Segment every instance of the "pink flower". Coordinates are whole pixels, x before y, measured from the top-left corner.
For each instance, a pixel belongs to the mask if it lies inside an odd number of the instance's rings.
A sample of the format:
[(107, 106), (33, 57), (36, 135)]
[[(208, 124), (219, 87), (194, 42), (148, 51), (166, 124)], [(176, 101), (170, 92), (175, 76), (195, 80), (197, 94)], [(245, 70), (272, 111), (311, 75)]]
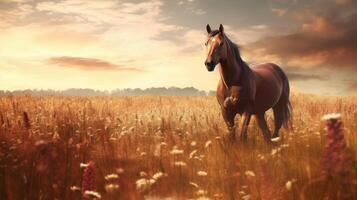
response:
[(89, 191), (95, 191), (96, 189), (95, 169), (95, 163), (92, 161), (90, 161), (84, 171), (82, 177), (82, 192), (84, 195), (84, 192), (88, 190)]

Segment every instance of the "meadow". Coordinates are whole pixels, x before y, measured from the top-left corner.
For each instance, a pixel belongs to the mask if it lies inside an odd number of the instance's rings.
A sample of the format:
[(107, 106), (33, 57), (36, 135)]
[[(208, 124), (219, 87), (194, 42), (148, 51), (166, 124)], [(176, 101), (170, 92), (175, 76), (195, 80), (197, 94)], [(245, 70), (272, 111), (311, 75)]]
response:
[[(226, 129), (215, 97), (140, 96), (136, 97), (66, 97), (4, 96), (0, 98), (0, 199), (159, 199), (334, 199), (356, 199), (357, 177), (357, 122), (357, 97), (326, 97), (306, 94), (294, 93), (291, 97), (293, 109), (292, 129), (288, 130), (281, 129), (281, 137), (269, 145), (264, 142), (262, 135), (253, 118), (249, 128), (247, 143), (237, 140), (234, 144), (225, 139)], [(327, 137), (328, 127), (322, 117), (329, 113), (341, 113), (342, 128), (333, 127), (340, 135), (338, 139), (340, 145), (332, 149), (327, 146), (335, 140)], [(270, 111), (267, 116), (271, 130), (273, 126), (272, 114)], [(338, 157), (337, 161), (329, 159), (332, 155)]]

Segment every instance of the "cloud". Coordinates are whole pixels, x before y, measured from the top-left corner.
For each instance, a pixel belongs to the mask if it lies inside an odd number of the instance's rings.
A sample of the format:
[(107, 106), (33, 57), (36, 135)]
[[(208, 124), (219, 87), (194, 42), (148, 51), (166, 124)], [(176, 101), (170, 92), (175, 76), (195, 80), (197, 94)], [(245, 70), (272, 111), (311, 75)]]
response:
[(353, 92), (357, 93), (357, 81), (351, 81), (353, 80), (347, 82), (348, 86), (348, 90)]
[(321, 80), (326, 80), (330, 77), (325, 76), (312, 74), (308, 74), (293, 72), (287, 72), (287, 77), (288, 75), (289, 80), (294, 81), (299, 81), (314, 80), (318, 80), (323, 81)]
[(278, 16), (280, 17), (284, 16), (287, 12), (288, 10), (284, 8), (273, 8), (272, 11), (273, 12)]
[(339, 5), (346, 5), (352, 3), (352, 0), (335, 0), (335, 3)]
[(48, 59), (49, 64), (54, 64), (60, 66), (66, 67), (77, 68), (85, 70), (111, 70), (140, 71), (139, 69), (133, 68), (128, 68), (117, 65), (104, 60), (93, 58), (73, 57), (65, 56), (61, 56), (63, 57), (53, 57)]
[(357, 71), (357, 24), (355, 23), (357, 20), (357, 14), (352, 14), (348, 16), (315, 16), (307, 22), (303, 23), (300, 29), (293, 33), (285, 35), (266, 37), (261, 39), (256, 42), (251, 43), (245, 46), (252, 57), (261, 57), (269, 59), (292, 66), (299, 66), (302, 68), (327, 68), (336, 70), (347, 69)]

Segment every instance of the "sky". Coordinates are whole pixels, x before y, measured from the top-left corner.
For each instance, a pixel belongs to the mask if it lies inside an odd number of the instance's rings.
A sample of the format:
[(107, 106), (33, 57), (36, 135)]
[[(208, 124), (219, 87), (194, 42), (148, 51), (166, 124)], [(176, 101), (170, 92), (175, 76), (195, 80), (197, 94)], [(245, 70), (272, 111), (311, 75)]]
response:
[(52, 1), (30, 0), (0, 0), (0, 90), (47, 89), (90, 88), (104, 90), (112, 90), (118, 88), (179, 87), (194, 87), (204, 90), (215, 90), (219, 79), (218, 70), (209, 73), (203, 64), (205, 59), (206, 24), (210, 24), (213, 29), (217, 29), (220, 23), (224, 25), (226, 35), (240, 46), (242, 58), (249, 64), (272, 62), (282, 67), (287, 74), (291, 83), (292, 90), (327, 95), (357, 95), (357, 1), (351, 0), (194, 0), (103, 0), (99, 1), (81, 0), (60, 0)]

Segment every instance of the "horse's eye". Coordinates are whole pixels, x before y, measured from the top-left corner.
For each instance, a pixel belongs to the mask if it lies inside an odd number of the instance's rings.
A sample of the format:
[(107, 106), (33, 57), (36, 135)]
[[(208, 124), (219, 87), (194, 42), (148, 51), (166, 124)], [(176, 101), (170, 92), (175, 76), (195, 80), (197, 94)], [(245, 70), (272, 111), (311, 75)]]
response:
[(208, 44), (208, 42), (206, 42), (205, 45), (206, 47)]
[(221, 48), (223, 46), (223, 42), (220, 42), (219, 45)]

